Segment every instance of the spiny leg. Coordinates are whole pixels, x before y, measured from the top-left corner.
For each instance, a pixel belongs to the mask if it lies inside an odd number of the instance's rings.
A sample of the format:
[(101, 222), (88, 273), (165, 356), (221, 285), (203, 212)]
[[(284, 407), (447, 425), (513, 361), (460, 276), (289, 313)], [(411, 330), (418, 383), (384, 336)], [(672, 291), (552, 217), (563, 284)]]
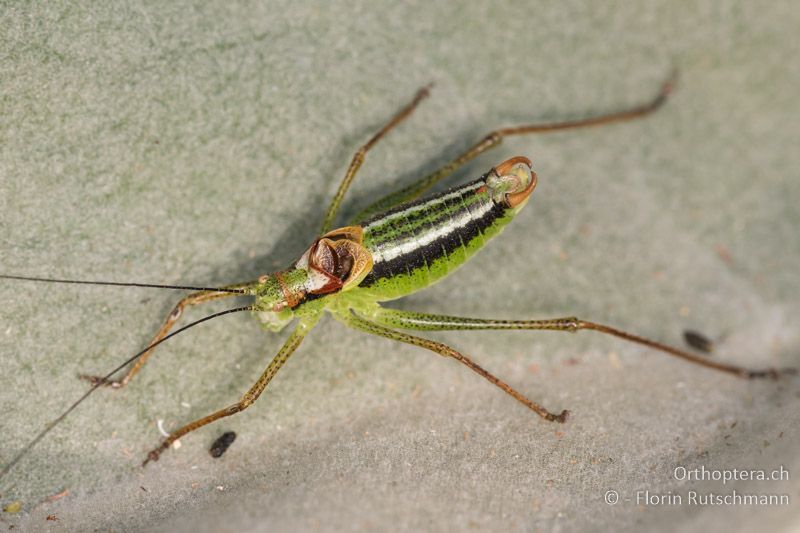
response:
[(164, 439), (161, 445), (149, 452), (142, 466), (151, 461), (157, 461), (161, 453), (168, 449), (173, 442), (185, 435), (195, 430), (222, 418), (233, 415), (244, 410), (254, 403), (280, 369), (300, 344), (307, 333), (311, 330), (319, 317), (309, 317), (299, 323), (257, 381), (242, 397), (239, 401), (231, 405), (183, 426)]
[(391, 130), (411, 114), (422, 100), (428, 96), (430, 91), (431, 84), (418, 90), (413, 100), (392, 117), (389, 122), (384, 125), (382, 129), (375, 134), (367, 143), (360, 147), (353, 157), (346, 173), (327, 211), (322, 225), (321, 234), (324, 234), (330, 230), (341, 203), (352, 181), (363, 162), (368, 151), (383, 137)]
[(483, 368), (466, 356), (445, 344), (394, 330), (364, 319), (351, 313), (333, 315), (351, 327), (376, 335), (428, 349), (442, 356), (452, 358), (461, 363), (505, 392), (546, 420), (564, 423), (569, 415), (569, 410), (564, 410), (559, 414), (552, 413), (537, 403), (529, 399), (506, 383)]
[(484, 330), (489, 329), (522, 330), (548, 330), (574, 332), (581, 330), (592, 330), (618, 337), (631, 342), (647, 346), (699, 365), (748, 379), (768, 377), (774, 378), (797, 373), (795, 368), (773, 369), (751, 369), (712, 360), (618, 329), (572, 317), (538, 320), (500, 320), (465, 318), (379, 308), (369, 317), (376, 321), (390, 327), (405, 329), (433, 331), (450, 330)]
[[(190, 294), (179, 301), (167, 317), (154, 337), (148, 345), (156, 343), (165, 337), (183, 313), (184, 308), (218, 299), (234, 296), (241, 296), (241, 294), (226, 292), (203, 291)], [(133, 377), (138, 373), (157, 347), (153, 347), (140, 356), (124, 376), (118, 380), (104, 380), (102, 376), (86, 375), (80, 375), (80, 379), (84, 379), (95, 385), (99, 383), (114, 388), (121, 388), (128, 384)], [(223, 286), (224, 289), (247, 289), (254, 286), (257, 282), (248, 282)]]
[(356, 224), (374, 214), (388, 209), (398, 204), (414, 200), (430, 188), (468, 162), (484, 152), (498, 146), (504, 138), (512, 136), (591, 127), (632, 120), (651, 114), (663, 105), (675, 84), (676, 76), (674, 72), (667, 81), (663, 83), (657, 96), (649, 102), (626, 110), (576, 120), (539, 123), (503, 128), (491, 132), (452, 161), (434, 172), (407, 187), (378, 200), (359, 213), (354, 220)]

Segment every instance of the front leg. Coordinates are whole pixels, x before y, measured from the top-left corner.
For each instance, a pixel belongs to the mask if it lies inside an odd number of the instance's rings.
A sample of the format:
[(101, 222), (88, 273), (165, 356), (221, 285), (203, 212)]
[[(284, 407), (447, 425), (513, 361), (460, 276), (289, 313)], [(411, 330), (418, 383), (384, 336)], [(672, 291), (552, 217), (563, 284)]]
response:
[[(93, 385), (101, 385), (116, 388), (121, 388), (127, 385), (130, 381), (142, 368), (154, 351), (156, 347), (168, 334), (187, 306), (192, 306), (218, 299), (234, 296), (242, 296), (242, 294), (227, 292), (201, 291), (189, 295), (179, 301), (164, 321), (162, 325), (148, 345), (153, 347), (143, 353), (121, 379), (107, 380), (101, 376), (81, 374), (80, 378), (88, 381)], [(233, 290), (237, 289), (246, 290), (255, 286), (258, 282), (249, 282), (224, 286), (220, 288)]]

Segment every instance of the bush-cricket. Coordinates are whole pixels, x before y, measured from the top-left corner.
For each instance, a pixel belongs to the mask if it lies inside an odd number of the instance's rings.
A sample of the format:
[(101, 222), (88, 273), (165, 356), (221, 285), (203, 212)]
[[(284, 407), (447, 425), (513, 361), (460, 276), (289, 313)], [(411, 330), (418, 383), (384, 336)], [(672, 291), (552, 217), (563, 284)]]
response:
[[(325, 312), (353, 329), (427, 349), (441, 356), (454, 359), (482, 377), (548, 421), (565, 423), (569, 411), (552, 412), (479, 365), (471, 357), (447, 345), (402, 331), (485, 330), (548, 330), (570, 332), (591, 330), (651, 348), (701, 366), (743, 378), (773, 378), (796, 372), (791, 368), (750, 369), (707, 358), (603, 324), (572, 317), (533, 320), (469, 318), (403, 311), (382, 307), (379, 303), (396, 299), (422, 289), (442, 279), (474, 255), (528, 203), (538, 179), (530, 159), (520, 155), (501, 162), (473, 181), (424, 197), (424, 193), (472, 159), (498, 145), (507, 137), (604, 125), (636, 119), (652, 114), (664, 104), (674, 85), (674, 75), (663, 84), (656, 97), (642, 105), (621, 111), (570, 121), (520, 125), (495, 130), (441, 168), (410, 185), (374, 202), (343, 227), (334, 226), (341, 202), (369, 152), (391, 130), (406, 119), (429, 94), (430, 87), (423, 88), (355, 153), (323, 220), (319, 235), (296, 262), (277, 272), (267, 273), (255, 280), (214, 287), (204, 287), (39, 278), (6, 274), (0, 276), (6, 280), (148, 287), (195, 291), (179, 301), (147, 347), (104, 376), (82, 376), (93, 384), (87, 392), (49, 424), (2, 467), (0, 478), (6, 475), (28, 451), (95, 390), (104, 386), (123, 388), (141, 370), (158, 345), (173, 336), (201, 322), (230, 313), (250, 311), (271, 331), (280, 331), (294, 321), (294, 329), (253, 386), (237, 402), (178, 428), (147, 454), (143, 464), (154, 461), (179, 438), (214, 421), (238, 413), (253, 404)], [(186, 307), (236, 295), (252, 297), (254, 303), (210, 315), (172, 331)], [(117, 372), (129, 366), (124, 376), (113, 378)]]

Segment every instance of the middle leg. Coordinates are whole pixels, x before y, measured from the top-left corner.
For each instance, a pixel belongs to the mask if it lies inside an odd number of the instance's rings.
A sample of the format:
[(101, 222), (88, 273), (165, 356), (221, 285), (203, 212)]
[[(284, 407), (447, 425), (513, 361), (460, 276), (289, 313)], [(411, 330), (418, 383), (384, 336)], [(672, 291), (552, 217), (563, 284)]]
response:
[(338, 188), (332, 201), (327, 210), (321, 229), (321, 234), (324, 234), (332, 228), (334, 220), (339, 209), (341, 203), (354, 178), (364, 161), (367, 153), (374, 145), (390, 131), (410, 115), (416, 108), (422, 100), (429, 96), (431, 84), (418, 90), (412, 101), (399, 111), (366, 143), (357, 150), (352, 159), (347, 171)]
[(502, 390), (546, 420), (564, 423), (569, 415), (569, 410), (564, 410), (559, 414), (552, 413), (542, 406), (526, 397), (509, 385), (489, 372), (465, 355), (442, 343), (419, 337), (387, 328), (374, 322), (369, 321), (349, 312), (340, 313), (333, 315), (345, 324), (362, 331), (394, 340), (421, 347), (432, 351), (442, 356), (452, 358), (464, 365)]

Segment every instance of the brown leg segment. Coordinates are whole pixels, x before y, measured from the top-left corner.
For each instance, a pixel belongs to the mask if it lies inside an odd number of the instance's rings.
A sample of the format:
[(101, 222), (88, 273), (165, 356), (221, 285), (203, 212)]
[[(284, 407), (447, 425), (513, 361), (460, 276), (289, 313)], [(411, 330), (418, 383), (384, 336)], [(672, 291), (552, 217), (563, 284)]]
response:
[(241, 400), (225, 408), (185, 425), (172, 433), (162, 442), (160, 446), (150, 451), (142, 466), (151, 461), (157, 461), (161, 453), (168, 449), (173, 442), (185, 435), (193, 431), (217, 420), (237, 413), (244, 410), (255, 402), (279, 370), (293, 353), (316, 322), (316, 317), (309, 321), (301, 323), (295, 329), (269, 364), (256, 383), (242, 396)]
[(663, 105), (674, 88), (676, 77), (674, 72), (662, 86), (657, 96), (648, 103), (626, 110), (577, 120), (532, 124), (504, 128), (493, 131), (442, 168), (403, 189), (389, 195), (370, 205), (355, 217), (354, 221), (359, 222), (378, 212), (383, 211), (395, 205), (414, 200), (430, 188), (462, 166), (482, 153), (499, 145), (503, 139), (510, 136), (549, 132), (598, 126), (637, 119), (653, 113)]
[(463, 354), (445, 344), (393, 330), (363, 319), (353, 314), (335, 314), (334, 316), (346, 324), (356, 329), (376, 335), (428, 349), (440, 355), (452, 358), (461, 363), (505, 392), (546, 420), (564, 423), (569, 415), (569, 410), (564, 410), (559, 414), (552, 413), (537, 403), (529, 399), (506, 383), (489, 372)]
[[(230, 292), (222, 292), (204, 291), (191, 294), (179, 301), (167, 317), (155, 336), (148, 345), (152, 345), (163, 339), (181, 316), (185, 307), (199, 304), (218, 299), (234, 296), (241, 296), (243, 295)], [(156, 348), (155, 346), (140, 356), (121, 380), (105, 380), (102, 376), (86, 375), (82, 374), (79, 377), (88, 381), (94, 385), (99, 383), (114, 388), (121, 388), (128, 384), (133, 377), (138, 373)], [(247, 282), (220, 287), (226, 289), (244, 289), (254, 286), (257, 282)]]
[(797, 372), (795, 368), (773, 369), (751, 369), (712, 360), (642, 337), (611, 327), (571, 317), (540, 320), (504, 320), (478, 319), (437, 315), (381, 308), (371, 317), (376, 321), (387, 326), (406, 329), (436, 331), (447, 330), (484, 330), (488, 329), (523, 330), (549, 330), (573, 332), (580, 330), (592, 330), (618, 337), (628, 341), (646, 346), (702, 366), (748, 379), (769, 377), (776, 378), (782, 375), (791, 375)]
[(782, 375), (793, 375), (797, 373), (797, 368), (784, 368), (750, 369), (734, 365), (721, 363), (645, 338), (611, 327), (587, 321), (577, 320), (576, 329), (585, 329), (597, 331), (618, 337), (629, 341), (647, 346), (705, 367), (732, 374), (745, 379), (763, 378), (767, 377), (776, 379)]
[(321, 230), (321, 234), (324, 234), (330, 230), (341, 203), (352, 181), (363, 162), (368, 151), (383, 137), (392, 129), (409, 116), (415, 109), (423, 99), (429, 96), (431, 84), (418, 90), (413, 100), (396, 114), (391, 120), (354, 154), (349, 167), (326, 213)]

